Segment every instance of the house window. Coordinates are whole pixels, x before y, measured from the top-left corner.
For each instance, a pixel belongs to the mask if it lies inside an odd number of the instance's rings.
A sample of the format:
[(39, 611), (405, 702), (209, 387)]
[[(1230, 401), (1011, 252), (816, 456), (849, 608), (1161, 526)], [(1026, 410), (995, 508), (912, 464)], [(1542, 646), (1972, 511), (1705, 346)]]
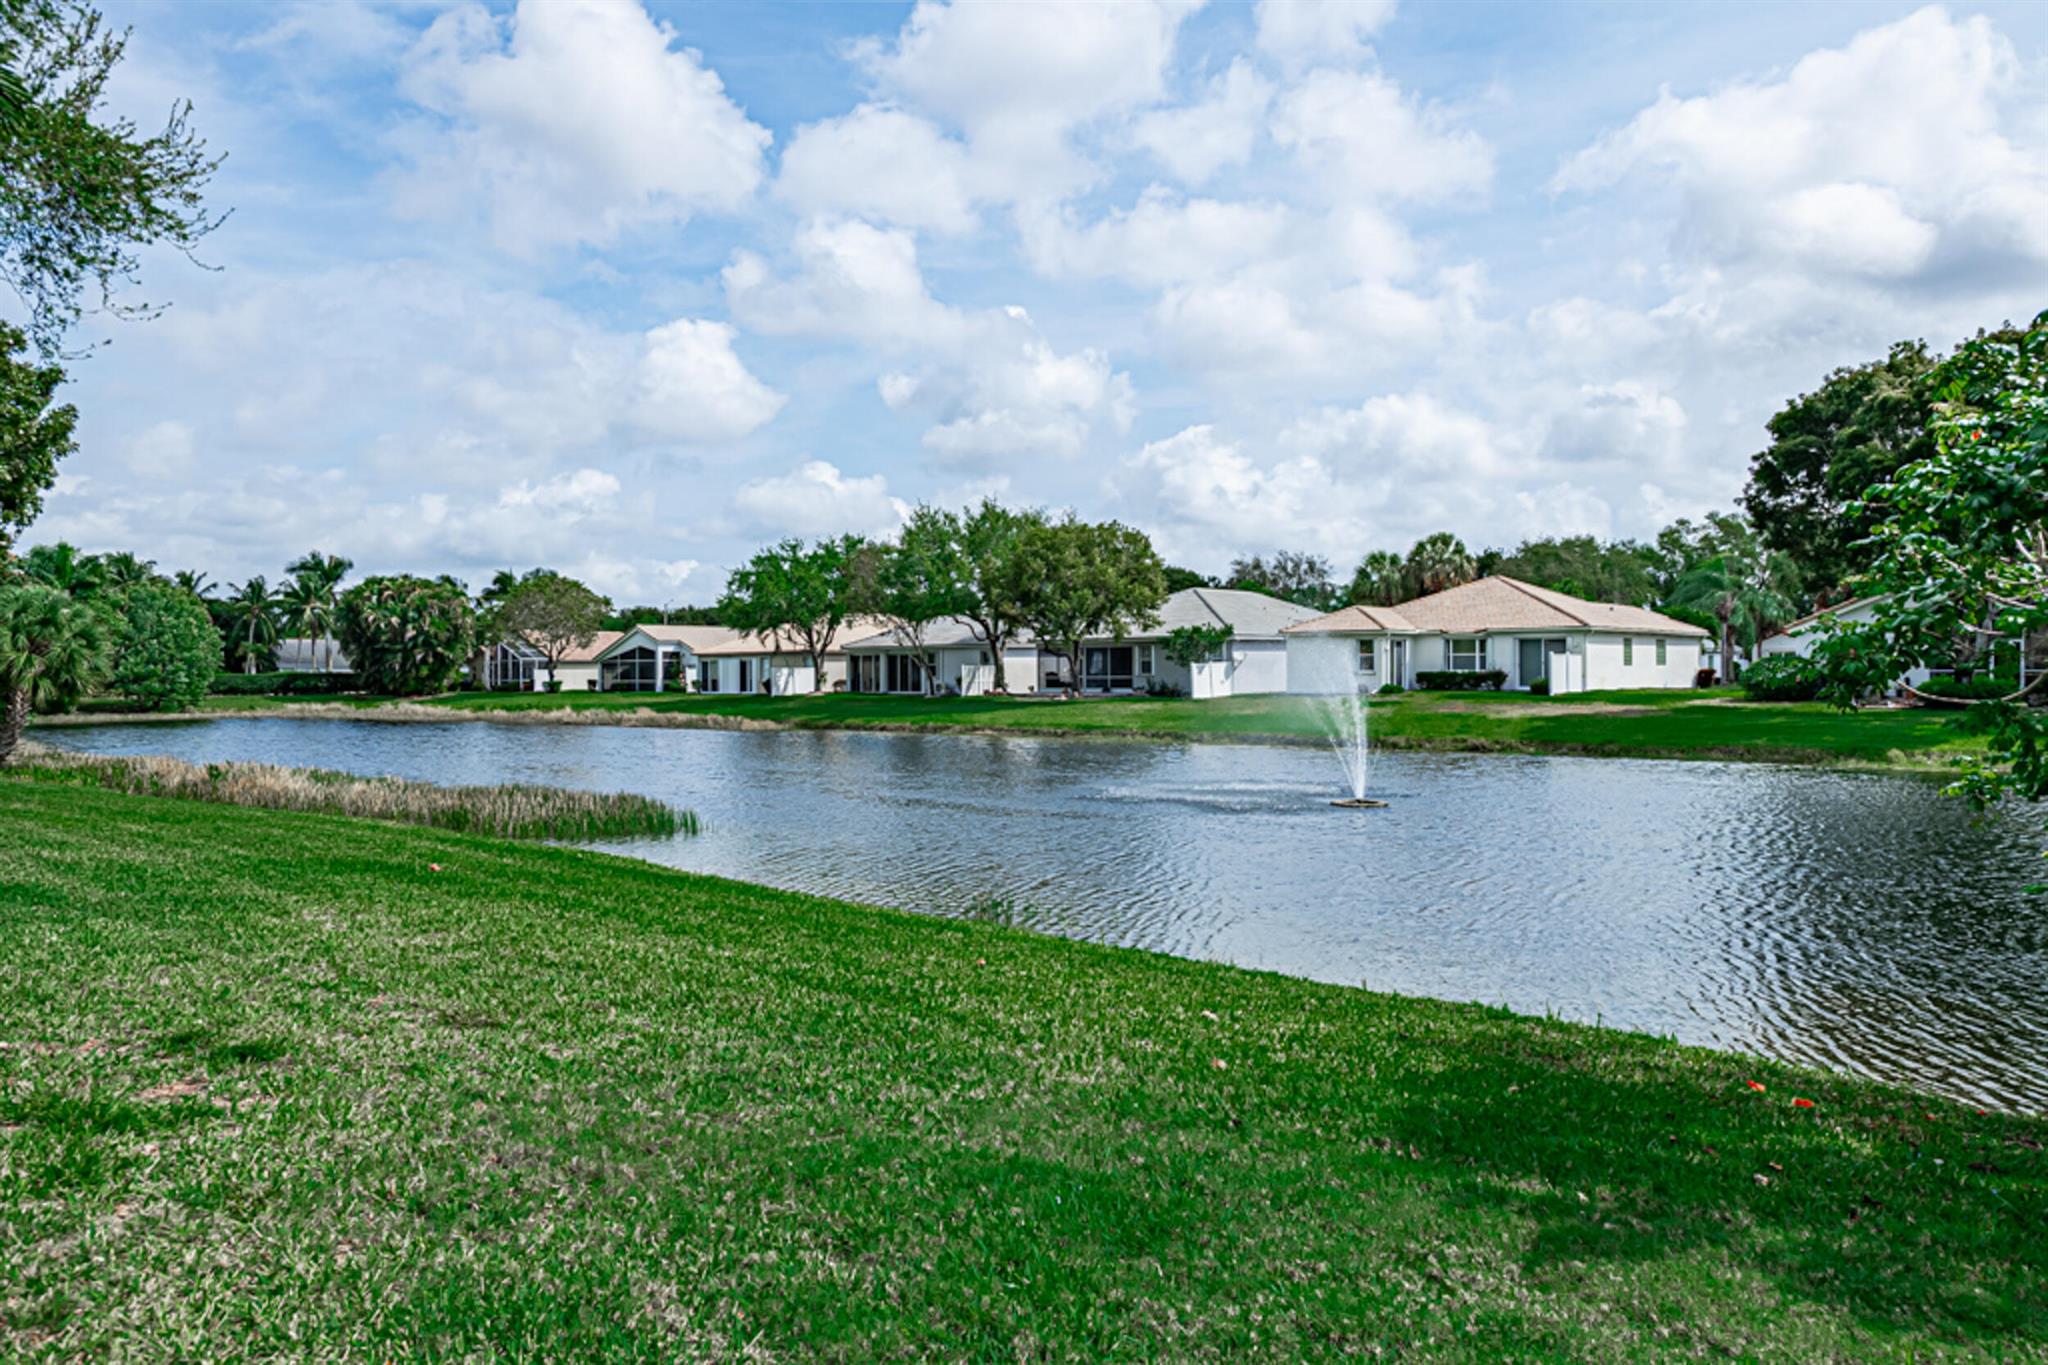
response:
[(1448, 658), (1450, 671), (1484, 671), (1487, 667), (1487, 641), (1483, 638), (1454, 638), (1448, 640)]
[(1632, 637), (1624, 637), (1622, 643), (1622, 662), (1624, 667), (1629, 667), (1633, 665), (1634, 649), (1634, 641)]
[(1371, 674), (1376, 672), (1376, 642), (1370, 639), (1359, 639), (1358, 644), (1358, 672)]
[(1139, 676), (1148, 677), (1154, 673), (1155, 663), (1153, 646), (1148, 644), (1138, 647), (1137, 656), (1137, 671)]
[(1667, 639), (1660, 637), (1655, 640), (1655, 663), (1661, 667), (1667, 664)]

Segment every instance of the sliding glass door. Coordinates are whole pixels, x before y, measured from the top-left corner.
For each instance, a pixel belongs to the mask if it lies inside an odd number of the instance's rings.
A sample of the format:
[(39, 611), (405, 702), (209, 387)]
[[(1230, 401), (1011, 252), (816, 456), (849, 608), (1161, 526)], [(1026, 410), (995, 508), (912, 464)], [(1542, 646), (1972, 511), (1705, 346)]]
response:
[(1135, 683), (1135, 652), (1132, 646), (1110, 646), (1084, 648), (1084, 691), (1104, 691), (1133, 690)]

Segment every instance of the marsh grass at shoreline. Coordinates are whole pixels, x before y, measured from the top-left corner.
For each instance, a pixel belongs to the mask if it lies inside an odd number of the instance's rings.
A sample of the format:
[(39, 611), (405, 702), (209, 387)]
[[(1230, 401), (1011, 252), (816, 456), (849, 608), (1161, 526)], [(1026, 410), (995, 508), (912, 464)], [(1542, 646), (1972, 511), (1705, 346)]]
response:
[(516, 839), (571, 840), (692, 835), (698, 832), (696, 816), (651, 798), (629, 793), (599, 793), (532, 785), (445, 786), (388, 776), (366, 777), (332, 771), (241, 762), (198, 764), (163, 755), (115, 756), (83, 754), (39, 744), (26, 744), (0, 773), (23, 780), (68, 783), (130, 794), (279, 810), (334, 814)]

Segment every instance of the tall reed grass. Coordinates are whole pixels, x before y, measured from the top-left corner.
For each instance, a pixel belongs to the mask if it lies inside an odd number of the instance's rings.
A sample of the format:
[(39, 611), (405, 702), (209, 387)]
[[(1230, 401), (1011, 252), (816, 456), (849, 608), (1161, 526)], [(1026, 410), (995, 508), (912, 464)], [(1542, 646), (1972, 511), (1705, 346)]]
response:
[(518, 839), (575, 840), (698, 833), (697, 816), (648, 797), (625, 793), (597, 793), (530, 785), (443, 786), (393, 777), (361, 777), (347, 773), (249, 763), (195, 764), (167, 756), (110, 756), (82, 754), (26, 742), (5, 772), (30, 779), (74, 783), (127, 793), (272, 809), (338, 814)]

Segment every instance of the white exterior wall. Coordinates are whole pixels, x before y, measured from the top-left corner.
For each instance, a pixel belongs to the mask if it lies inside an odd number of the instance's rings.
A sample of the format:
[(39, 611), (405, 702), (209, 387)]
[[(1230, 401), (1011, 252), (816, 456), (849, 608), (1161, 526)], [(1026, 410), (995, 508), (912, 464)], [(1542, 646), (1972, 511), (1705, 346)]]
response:
[[(1664, 688), (1689, 688), (1700, 665), (1700, 642), (1697, 637), (1662, 637), (1666, 642), (1666, 663), (1660, 667), (1656, 661), (1657, 636), (1596, 632), (1586, 637), (1587, 668), (1585, 690)], [(1623, 664), (1624, 638), (1633, 640), (1633, 661)]]
[(1284, 641), (1250, 640), (1231, 644), (1231, 672), (1226, 691), (1218, 695), (1252, 695), (1284, 692), (1287, 688), (1287, 666), (1286, 645)]
[(1331, 679), (1346, 676), (1359, 680), (1356, 668), (1357, 636), (1298, 635), (1289, 637), (1285, 644), (1287, 692), (1298, 695), (1328, 694)]
[[(555, 670), (553, 676), (560, 681), (560, 692), (579, 692), (596, 689), (599, 676), (599, 666), (594, 662), (578, 663), (564, 663)], [(534, 672), (536, 688), (541, 688), (549, 675), (545, 663), (537, 663)]]
[[(1761, 642), (1758, 653), (1763, 656), (1790, 654), (1808, 658), (1813, 657), (1820, 642), (1826, 638), (1819, 623), (1815, 622), (1791, 631), (1767, 638)], [(1878, 603), (1874, 601), (1855, 605), (1834, 614), (1839, 620), (1857, 624), (1867, 624), (1873, 621)], [(1917, 667), (1902, 675), (1900, 682), (1917, 689), (1935, 675), (1933, 670)]]

